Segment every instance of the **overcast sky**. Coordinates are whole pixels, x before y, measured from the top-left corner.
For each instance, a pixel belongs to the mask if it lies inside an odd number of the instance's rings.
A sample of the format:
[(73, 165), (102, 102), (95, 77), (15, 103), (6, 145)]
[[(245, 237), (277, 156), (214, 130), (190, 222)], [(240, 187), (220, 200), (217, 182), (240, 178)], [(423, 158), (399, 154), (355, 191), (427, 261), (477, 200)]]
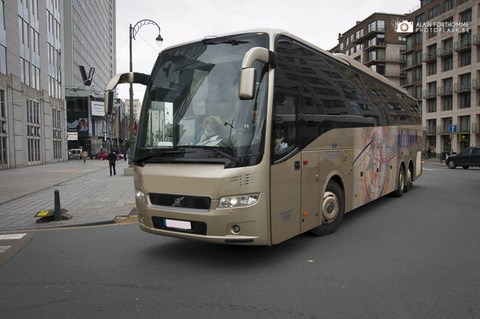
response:
[[(144, 25), (139, 30), (133, 43), (133, 70), (139, 72), (150, 73), (156, 58), (161, 50), (180, 43), (200, 39), (209, 35), (215, 35), (257, 28), (279, 28), (296, 35), (326, 50), (330, 49), (338, 43), (338, 34), (346, 31), (354, 25), (356, 21), (361, 21), (375, 12), (402, 14), (411, 12), (419, 8), (420, 0), (399, 0), (395, 1), (377, 0), (336, 0), (330, 1), (316, 0), (137, 0), (116, 0), (117, 62), (117, 73), (128, 72), (129, 68), (129, 24), (135, 25), (141, 19), (150, 19), (159, 24), (164, 41), (161, 47), (156, 45), (155, 40), (159, 29), (154, 25)], [(118, 86), (119, 98), (128, 98), (128, 85), (123, 84)], [(135, 85), (134, 98), (143, 99), (144, 87)]]

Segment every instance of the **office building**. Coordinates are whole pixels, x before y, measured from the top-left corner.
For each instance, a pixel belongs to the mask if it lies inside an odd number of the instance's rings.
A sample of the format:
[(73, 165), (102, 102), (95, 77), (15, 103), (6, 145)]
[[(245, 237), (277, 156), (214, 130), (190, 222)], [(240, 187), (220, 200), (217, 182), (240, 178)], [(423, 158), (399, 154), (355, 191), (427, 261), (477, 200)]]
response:
[(66, 161), (66, 115), (64, 103), (64, 85), (63, 81), (64, 57), (62, 52), (63, 38), (63, 2), (59, 0), (39, 1), (26, 0), (22, 1), (0, 0), (0, 169)]
[(101, 1), (64, 0), (64, 11), (65, 21), (69, 21), (65, 26), (65, 98), (67, 106), (67, 116), (68, 142), (69, 148), (84, 148), (90, 153), (95, 153), (112, 148), (118, 149), (123, 145), (124, 137), (119, 135), (121, 131), (119, 125), (122, 121), (124, 107), (120, 103), (112, 116), (105, 116), (103, 104), (103, 91), (110, 78), (116, 73), (115, 0)]
[(119, 145), (122, 138), (120, 125), (124, 110), (118, 102), (115, 117), (105, 117), (103, 110), (103, 97), (102, 92), (109, 78), (115, 74), (115, 0), (101, 1), (63, 0), (26, 0), (10, 1), (0, 0), (0, 169), (60, 162), (68, 160), (67, 149), (71, 147), (85, 147), (91, 152), (108, 145)]

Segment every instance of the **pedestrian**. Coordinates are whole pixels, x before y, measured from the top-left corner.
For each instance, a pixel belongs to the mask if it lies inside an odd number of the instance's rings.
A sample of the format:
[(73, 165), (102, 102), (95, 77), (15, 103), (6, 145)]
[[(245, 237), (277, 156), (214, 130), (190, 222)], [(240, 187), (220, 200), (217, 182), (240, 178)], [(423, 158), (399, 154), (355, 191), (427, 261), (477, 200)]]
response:
[(127, 159), (131, 158), (130, 157), (130, 149), (131, 148), (127, 147), (125, 153), (125, 155), (124, 160), (127, 161)]
[(112, 172), (113, 170), (113, 175), (116, 175), (116, 165), (117, 157), (116, 153), (112, 150), (111, 151), (107, 158), (109, 162), (110, 176), (112, 176)]
[(83, 160), (84, 165), (85, 164), (88, 156), (88, 153), (84, 148), (82, 152), (81, 151), (81, 156)]

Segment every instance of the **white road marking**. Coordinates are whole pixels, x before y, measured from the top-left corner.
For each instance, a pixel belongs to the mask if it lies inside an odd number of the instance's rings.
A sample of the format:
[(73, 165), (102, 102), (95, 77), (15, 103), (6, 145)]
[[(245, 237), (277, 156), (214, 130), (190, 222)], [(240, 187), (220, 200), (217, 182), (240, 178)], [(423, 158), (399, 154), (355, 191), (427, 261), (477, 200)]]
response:
[(5, 253), (8, 249), (12, 247), (13, 246), (0, 246), (0, 253)]
[(27, 234), (25, 233), (20, 233), (16, 234), (8, 234), (0, 235), (0, 240), (16, 240), (21, 239)]

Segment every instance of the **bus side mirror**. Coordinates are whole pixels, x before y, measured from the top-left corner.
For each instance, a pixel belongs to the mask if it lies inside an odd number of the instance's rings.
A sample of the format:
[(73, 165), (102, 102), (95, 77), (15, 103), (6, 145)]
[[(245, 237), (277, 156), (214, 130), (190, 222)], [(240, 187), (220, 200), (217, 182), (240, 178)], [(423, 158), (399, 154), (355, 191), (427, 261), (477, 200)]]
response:
[(255, 91), (256, 75), (256, 69), (252, 67), (253, 68), (250, 68), (242, 69), (240, 74), (239, 93), (239, 97), (242, 101), (243, 100), (253, 99)]
[(105, 114), (112, 114), (113, 109), (114, 91), (106, 91), (104, 95), (104, 108)]
[(257, 61), (265, 63), (269, 63), (273, 68), (274, 64), (274, 53), (265, 48), (261, 47), (254, 47), (249, 50), (245, 53), (244, 58), (242, 62), (242, 68), (240, 73), (239, 90), (238, 95), (240, 99), (244, 100), (253, 99), (255, 94), (256, 82), (256, 69), (252, 67), (254, 62)]

